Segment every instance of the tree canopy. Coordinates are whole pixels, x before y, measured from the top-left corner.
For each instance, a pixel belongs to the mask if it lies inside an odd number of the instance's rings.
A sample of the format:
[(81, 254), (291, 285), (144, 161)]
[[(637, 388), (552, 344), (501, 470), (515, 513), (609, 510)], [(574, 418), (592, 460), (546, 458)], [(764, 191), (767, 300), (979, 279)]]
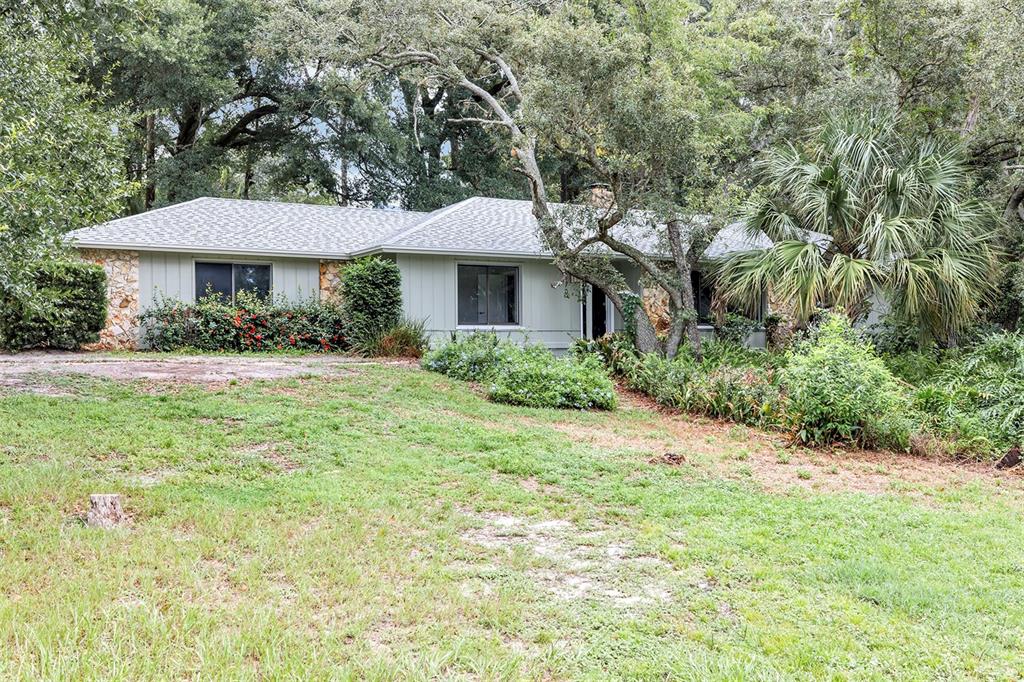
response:
[(63, 37), (45, 28), (34, 8), (26, 7), (23, 13), (0, 16), (0, 210), (0, 305), (10, 307), (17, 301), (26, 314), (47, 314), (34, 307), (35, 282), (40, 266), (64, 251), (61, 236), (67, 231), (106, 220), (119, 214), (131, 186), (124, 176), (120, 160), (123, 150), (117, 127), (121, 121), (119, 112), (107, 110), (99, 101), (100, 95), (76, 79), (89, 45), (77, 42), (73, 31)]
[[(642, 314), (637, 330), (643, 346), (671, 354), (682, 343), (697, 344), (690, 275), (717, 229), (730, 222), (763, 177), (754, 172), (761, 158), (779, 159), (778, 146), (807, 139), (835, 112), (880, 112), (904, 149), (959, 147), (958, 193), (995, 206), (1002, 219), (995, 226), (1004, 256), (995, 276), (1013, 305), (992, 306), (987, 313), (1012, 326), (1024, 302), (1024, 278), (1018, 263), (1024, 252), (1024, 77), (1019, 66), (1024, 28), (1022, 12), (1003, 0), (627, 0), (78, 0), (58, 4), (27, 0), (0, 14), (12, 31), (1, 46), (8, 74), (42, 68), (34, 86), (3, 101), (5, 131), (32, 125), (20, 112), (49, 109), (32, 99), (62, 94), (86, 120), (61, 139), (75, 140), (72, 164), (81, 162), (83, 181), (72, 189), (103, 198), (79, 204), (135, 212), (205, 194), (431, 210), (472, 195), (528, 198), (567, 284), (599, 287), (619, 309), (635, 309), (623, 296), (623, 279), (606, 260), (583, 255), (596, 244), (637, 264), (647, 285), (666, 293), (672, 318), (667, 338), (659, 338)], [(554, 202), (585, 204), (594, 186), (602, 188), (601, 211), (576, 211), (574, 221), (560, 220)], [(621, 236), (631, 229), (655, 236), (666, 259), (636, 252)], [(100, 168), (117, 180), (114, 187), (90, 185)]]

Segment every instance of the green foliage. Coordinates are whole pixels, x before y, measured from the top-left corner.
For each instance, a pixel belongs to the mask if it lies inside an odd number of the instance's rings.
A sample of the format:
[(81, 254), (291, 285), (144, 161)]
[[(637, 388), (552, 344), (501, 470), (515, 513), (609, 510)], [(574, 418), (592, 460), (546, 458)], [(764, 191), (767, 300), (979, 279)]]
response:
[(780, 360), (767, 353), (719, 340), (704, 343), (702, 359), (699, 363), (690, 352), (683, 352), (673, 359), (667, 359), (653, 353), (637, 354), (626, 338), (611, 336), (594, 341), (578, 343), (573, 352), (581, 356), (589, 353), (600, 359), (631, 388), (647, 394), (663, 405), (710, 417), (729, 419), (741, 423), (766, 426), (778, 423), (784, 406), (784, 398), (779, 389), (774, 367)]
[(846, 318), (839, 315), (830, 315), (806, 339), (798, 343), (787, 355), (786, 365), (781, 371), (781, 384), (787, 395), (787, 422), (801, 442), (818, 445), (836, 442), (853, 442), (865, 445), (902, 445), (910, 437), (887, 419), (891, 414), (904, 412), (904, 403), (899, 383), (875, 352), (872, 345), (858, 336)]
[(394, 326), (387, 329), (377, 330), (368, 337), (353, 343), (353, 349), (362, 355), (373, 357), (387, 357), (420, 358), (428, 346), (428, 341), (425, 331), (425, 322), (403, 319)]
[[(0, 12), (0, 306), (8, 318), (19, 316), (54, 320), (64, 313), (47, 307), (55, 300), (37, 288), (47, 278), (45, 264), (62, 256), (66, 248), (60, 237), (68, 231), (114, 218), (131, 187), (123, 178), (122, 147), (118, 131), (123, 129), (124, 120), (115, 112), (102, 112), (92, 92), (75, 78), (75, 70), (87, 50), (85, 46), (68, 47), (29, 20), (12, 28), (4, 21), (19, 15), (22, 9)], [(59, 343), (73, 343), (74, 334)], [(81, 333), (88, 337), (91, 327)]]
[(85, 343), (98, 341), (98, 333), (105, 324), (107, 312), (106, 276), (102, 267), (77, 261), (54, 261), (45, 264), (36, 271), (36, 278), (33, 284), (35, 305), (29, 307), (12, 300), (0, 310), (0, 348), (11, 350), (39, 347), (73, 350)]
[(341, 308), (333, 304), (316, 301), (295, 304), (263, 299), (241, 292), (233, 305), (216, 296), (205, 297), (192, 304), (165, 298), (140, 315), (143, 347), (164, 351), (191, 349), (207, 351), (266, 351), (287, 350), (338, 351), (347, 347)]
[(783, 146), (767, 154), (759, 165), (765, 183), (747, 206), (746, 226), (752, 235), (766, 234), (773, 245), (724, 256), (718, 277), (724, 296), (741, 304), (762, 296), (770, 287), (775, 295), (793, 302), (797, 319), (808, 320), (821, 305), (841, 306), (856, 318), (867, 313), (872, 295), (883, 292), (897, 317), (915, 324), (919, 337), (954, 338), (979, 316), (981, 304), (990, 294), (996, 254), (994, 239), (997, 218), (991, 206), (973, 196), (973, 180), (966, 160), (958, 147), (902, 133), (895, 117), (863, 114), (852, 118), (833, 118), (819, 128), (803, 148)]
[(937, 350), (911, 351), (881, 355), (884, 362), (893, 375), (913, 386), (920, 386), (934, 379), (941, 369), (943, 359), (946, 355)]
[(402, 313), (401, 282), (401, 273), (395, 261), (374, 256), (361, 259), (345, 266), (341, 275), (342, 297), (342, 308), (349, 336), (356, 346), (371, 344), (389, 330), (399, 325)]
[(870, 333), (871, 339), (876, 349), (880, 354), (891, 355), (900, 354), (920, 349), (935, 344), (923, 344), (919, 328), (914, 324), (890, 314), (884, 316), (880, 322), (870, 327)]
[(716, 338), (728, 344), (743, 345), (749, 337), (759, 326), (757, 322), (745, 316), (731, 312), (727, 312), (722, 323), (714, 326)]
[(614, 386), (599, 360), (593, 357), (580, 360), (555, 358), (546, 348), (533, 346), (512, 355), (510, 361), (500, 366), (488, 388), (488, 397), (497, 402), (526, 406), (571, 409), (614, 409), (616, 402)]
[(787, 404), (780, 390), (774, 370), (755, 367), (720, 366), (700, 371), (679, 393), (674, 405), (689, 412), (757, 426), (771, 426), (779, 423)]
[(914, 395), (915, 405), (925, 416), (931, 429), (955, 439), (959, 453), (989, 455), (998, 454), (1012, 445), (1024, 443), (1024, 333), (1002, 333), (988, 337), (966, 352), (958, 360), (947, 362), (933, 382), (922, 387)]
[(556, 358), (548, 349), (538, 345), (519, 346), (510, 342), (500, 342), (494, 334), (479, 333), (458, 338), (426, 355), (423, 361), (424, 368), (462, 380), (480, 382), (487, 386), (488, 396), (497, 402), (527, 406), (574, 409), (613, 409), (616, 403), (614, 387), (598, 357), (577, 354), (563, 359)]
[(464, 381), (482, 382), (494, 376), (499, 366), (509, 360), (509, 356), (519, 350), (512, 344), (499, 342), (495, 334), (476, 333), (460, 337), (453, 336), (450, 342), (429, 352), (424, 356), (422, 364), (424, 368)]

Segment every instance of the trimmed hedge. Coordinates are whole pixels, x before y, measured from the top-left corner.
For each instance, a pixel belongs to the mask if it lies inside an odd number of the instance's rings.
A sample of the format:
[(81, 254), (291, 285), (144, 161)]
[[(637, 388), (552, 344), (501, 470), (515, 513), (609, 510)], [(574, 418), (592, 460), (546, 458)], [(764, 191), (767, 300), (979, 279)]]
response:
[(342, 299), (342, 310), (350, 338), (358, 346), (370, 344), (381, 335), (400, 325), (402, 312), (401, 283), (401, 274), (396, 262), (376, 256), (356, 260), (343, 268), (341, 275)]
[(256, 297), (240, 294), (235, 304), (226, 303), (216, 296), (201, 299), (198, 303), (190, 304), (166, 298), (141, 315), (143, 346), (155, 350), (167, 351), (188, 348), (207, 351), (271, 351), (288, 349), (322, 351), (326, 352), (343, 350), (348, 347), (341, 308), (334, 304), (312, 301), (297, 304), (261, 300)]
[(34, 347), (74, 350), (85, 344), (97, 341), (107, 319), (106, 276), (102, 267), (78, 261), (54, 261), (41, 267), (37, 274), (31, 301), (8, 294), (0, 294), (0, 348), (16, 351)]

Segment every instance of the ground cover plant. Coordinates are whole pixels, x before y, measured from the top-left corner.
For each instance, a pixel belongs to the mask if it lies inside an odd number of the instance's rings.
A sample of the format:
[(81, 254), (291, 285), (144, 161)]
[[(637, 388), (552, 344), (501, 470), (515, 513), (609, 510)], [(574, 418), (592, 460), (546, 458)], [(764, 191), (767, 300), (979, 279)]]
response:
[[(1024, 675), (1024, 556), (1023, 495), (1020, 478), (969, 467), (955, 469), (904, 458), (868, 459), (788, 448), (745, 427), (717, 425), (627, 404), (612, 413), (521, 408), (487, 401), (458, 381), (411, 367), (363, 364), (327, 376), (193, 385), (111, 381), (59, 375), (34, 376), (0, 391), (0, 677), (7, 679), (305, 678), (650, 679), (1014, 679)], [(89, 492), (121, 492), (132, 522), (112, 532), (86, 528), (78, 520)]]
[(425, 368), (458, 379), (480, 383), (491, 399), (500, 402), (524, 406), (581, 409), (614, 409), (616, 401), (614, 386), (598, 358), (578, 355), (567, 358), (556, 358), (547, 348), (537, 345), (522, 346), (508, 341), (499, 341), (494, 334), (478, 333), (455, 338), (426, 355), (423, 362)]
[(1000, 455), (1013, 446), (1020, 446), (1024, 440), (1024, 337), (1019, 333), (997, 333), (984, 338), (974, 345), (936, 365), (929, 378), (923, 379), (913, 397), (915, 405), (922, 413), (930, 429), (952, 439), (958, 452), (990, 457)]

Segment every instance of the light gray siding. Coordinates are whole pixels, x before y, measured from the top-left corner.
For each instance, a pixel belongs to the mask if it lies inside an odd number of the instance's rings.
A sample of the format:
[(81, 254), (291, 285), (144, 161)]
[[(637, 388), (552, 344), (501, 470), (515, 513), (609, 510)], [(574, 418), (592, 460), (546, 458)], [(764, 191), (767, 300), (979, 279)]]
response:
[(198, 253), (156, 252), (141, 252), (139, 266), (140, 310), (145, 310), (162, 296), (191, 302), (195, 299), (194, 266), (195, 261), (206, 261), (268, 263), (272, 264), (272, 289), (275, 295), (281, 295), (289, 300), (296, 301), (319, 297), (319, 261), (315, 259), (210, 256)]
[[(566, 297), (564, 287), (553, 287), (560, 279), (560, 273), (550, 262), (538, 259), (516, 259), (461, 257), (440, 255), (396, 254), (396, 261), (401, 271), (404, 312), (407, 317), (424, 321), (433, 343), (443, 342), (455, 331), (469, 333), (475, 330), (493, 331), (501, 337), (520, 342), (542, 343), (555, 350), (567, 348), (572, 341), (580, 336), (581, 314), (580, 303), (575, 296)], [(461, 264), (499, 264), (514, 265), (520, 268), (520, 325), (516, 327), (460, 327), (457, 323), (457, 266)]]

